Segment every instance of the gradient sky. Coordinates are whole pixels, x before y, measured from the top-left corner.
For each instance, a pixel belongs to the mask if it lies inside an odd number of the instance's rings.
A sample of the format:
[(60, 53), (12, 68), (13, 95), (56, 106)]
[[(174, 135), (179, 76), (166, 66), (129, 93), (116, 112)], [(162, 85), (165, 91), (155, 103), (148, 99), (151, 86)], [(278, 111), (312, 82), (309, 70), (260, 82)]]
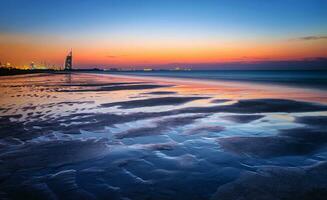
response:
[(321, 58), (327, 57), (327, 0), (250, 0), (246, 1), (228, 0), (200, 0), (196, 1), (172, 0), (147, 0), (1, 0), (0, 5), (0, 61), (21, 65), (36, 62), (46, 61), (53, 64), (62, 65), (65, 56), (71, 47), (74, 52), (74, 66), (79, 67), (98, 67), (163, 66), (169, 67), (169, 63), (185, 63), (190, 64), (209, 63), (232, 63), (293, 60)]

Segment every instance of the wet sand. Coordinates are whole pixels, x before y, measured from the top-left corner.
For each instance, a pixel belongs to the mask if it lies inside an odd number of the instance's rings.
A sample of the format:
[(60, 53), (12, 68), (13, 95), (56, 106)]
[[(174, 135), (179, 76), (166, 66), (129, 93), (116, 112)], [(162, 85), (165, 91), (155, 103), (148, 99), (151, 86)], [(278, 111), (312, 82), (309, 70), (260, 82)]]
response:
[(39, 74), (2, 77), (0, 85), (0, 199), (132, 199), (185, 199), (189, 200), (208, 199), (214, 200), (237, 199), (323, 199), (327, 193), (327, 92), (323, 90), (306, 89), (236, 82), (204, 81), (185, 79), (162, 78), (75, 73), (71, 74)]

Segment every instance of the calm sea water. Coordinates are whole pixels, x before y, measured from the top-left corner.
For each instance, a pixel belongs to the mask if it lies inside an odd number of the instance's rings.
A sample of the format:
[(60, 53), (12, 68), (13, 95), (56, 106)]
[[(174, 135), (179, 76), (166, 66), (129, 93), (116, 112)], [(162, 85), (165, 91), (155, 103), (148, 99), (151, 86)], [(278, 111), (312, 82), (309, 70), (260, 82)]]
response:
[(127, 74), (145, 76), (173, 77), (178, 78), (188, 78), (199, 79), (216, 80), (239, 81), (244, 81), (257, 82), (279, 84), (295, 86), (315, 88), (323, 89), (327, 89), (327, 71), (285, 71), (253, 70), (198, 70), (194, 71), (152, 71), (148, 72), (142, 71), (118, 72), (110, 72), (108, 73), (123, 74)]

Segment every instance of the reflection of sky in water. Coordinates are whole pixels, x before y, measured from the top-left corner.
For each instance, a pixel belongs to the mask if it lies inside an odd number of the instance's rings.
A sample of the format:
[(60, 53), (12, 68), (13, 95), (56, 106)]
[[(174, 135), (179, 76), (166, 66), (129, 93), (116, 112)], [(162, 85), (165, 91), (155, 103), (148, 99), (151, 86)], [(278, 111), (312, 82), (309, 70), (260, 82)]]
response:
[[(318, 90), (280, 88), (247, 84), (228, 84), (221, 82), (193, 82), (168, 79), (139, 78), (84, 74), (58, 75), (32, 75), (5, 77), (0, 84), (1, 148), (0, 160), (5, 163), (1, 168), (3, 193), (14, 199), (21, 197), (11, 191), (18, 191), (27, 195), (54, 195), (60, 198), (62, 194), (67, 194), (72, 198), (120, 199), (125, 197), (131, 199), (211, 199), (233, 199), (231, 194), (236, 193), (241, 185), (256, 186), (252, 179), (260, 179), (262, 190), (269, 196), (272, 189), (265, 185), (281, 184), (275, 195), (287, 194), (287, 187), (273, 178), (283, 173), (300, 180), (309, 180), (304, 188), (291, 185), (289, 190), (312, 191), (317, 183), (320, 188), (325, 188), (325, 182), (319, 182), (316, 177), (310, 176), (311, 171), (315, 170), (327, 179), (325, 163), (327, 154), (326, 148), (327, 140), (326, 131), (327, 107), (320, 103), (326, 103), (327, 94)], [(271, 175), (270, 180), (259, 177), (262, 171)], [(276, 112), (268, 109), (277, 105), (280, 111)], [(274, 101), (269, 99), (290, 99), (291, 101)], [(241, 112), (249, 106), (253, 106), (245, 113)], [(141, 88), (143, 84), (153, 89)], [(295, 100), (308, 102), (297, 104)], [(206, 98), (200, 99), (188, 99), (189, 97)], [(65, 187), (72, 188), (69, 192), (65, 191)], [(147, 99), (154, 99), (150, 105)], [(132, 85), (142, 85), (136, 89)], [(225, 106), (223, 110), (219, 110), (219, 106)], [(254, 99), (267, 99), (258, 102)], [(239, 104), (243, 98), (245, 104)], [(296, 173), (303, 169), (305, 173)], [(248, 193), (254, 192), (249, 188)], [(24, 176), (23, 180), (18, 176)]]

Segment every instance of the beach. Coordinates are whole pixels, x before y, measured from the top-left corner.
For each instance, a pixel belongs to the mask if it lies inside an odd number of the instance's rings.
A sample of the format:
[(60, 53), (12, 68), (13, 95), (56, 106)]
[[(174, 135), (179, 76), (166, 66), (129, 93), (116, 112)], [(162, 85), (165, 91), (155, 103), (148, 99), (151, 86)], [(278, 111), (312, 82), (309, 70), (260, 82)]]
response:
[(147, 199), (162, 200), (175, 199), (200, 200), (259, 199), (310, 199), (327, 194), (327, 92), (325, 88), (305, 87), (297, 85), (264, 84), (257, 81), (204, 80), (191, 77), (172, 77), (138, 76), (126, 74), (74, 73), (50, 74), (44, 73), (1, 77), (0, 90), (0, 198), (17, 199), (25, 198), (34, 199)]

